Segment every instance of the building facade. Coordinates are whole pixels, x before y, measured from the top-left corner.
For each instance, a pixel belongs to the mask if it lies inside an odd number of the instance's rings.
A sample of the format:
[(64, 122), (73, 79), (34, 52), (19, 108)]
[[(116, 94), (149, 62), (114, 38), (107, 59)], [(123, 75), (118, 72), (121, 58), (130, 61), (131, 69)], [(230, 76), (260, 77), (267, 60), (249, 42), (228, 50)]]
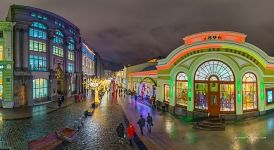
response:
[(14, 29), (14, 80), (13, 85), (14, 89), (14, 93), (13, 97), (15, 106), (32, 105), (46, 101), (56, 99), (58, 94), (69, 96), (82, 92), (82, 88), (81, 84), (82, 78), (82, 56), (80, 32), (78, 28), (70, 22), (63, 18), (57, 15), (47, 11), (26, 6), (12, 5), (7, 16), (7, 21), (16, 22)]
[(261, 49), (245, 41), (246, 35), (241, 33), (222, 31), (212, 31), (191, 35), (184, 38), (184, 45), (177, 48), (169, 54), (166, 58), (158, 60), (156, 68), (148, 71), (141, 71), (129, 73), (127, 78), (129, 82), (129, 89), (136, 90), (134, 82), (141, 83), (145, 80), (156, 83), (156, 98), (161, 105), (166, 107), (170, 113), (186, 115), (193, 117), (210, 116), (216, 116), (227, 119), (241, 119), (249, 117), (258, 116), (262, 115), (274, 109), (273, 97), (274, 81), (274, 58), (269, 56)]
[(13, 39), (13, 26), (14, 24), (10, 22), (1, 22), (0, 20), (0, 93), (1, 107), (6, 108), (12, 108), (14, 104), (13, 97), (13, 43), (12, 45)]
[(95, 52), (96, 56), (96, 62), (95, 67), (96, 65), (96, 77), (100, 78), (104, 77), (104, 64), (103, 60), (99, 54), (97, 53), (99, 52)]

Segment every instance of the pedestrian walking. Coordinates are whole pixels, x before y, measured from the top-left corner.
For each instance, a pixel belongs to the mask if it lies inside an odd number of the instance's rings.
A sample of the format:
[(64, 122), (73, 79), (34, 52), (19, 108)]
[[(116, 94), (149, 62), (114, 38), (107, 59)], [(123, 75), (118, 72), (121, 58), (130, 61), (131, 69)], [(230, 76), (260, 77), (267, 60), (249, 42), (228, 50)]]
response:
[(118, 127), (116, 129), (117, 134), (119, 139), (119, 143), (124, 144), (124, 142), (123, 142), (125, 137), (124, 130), (124, 128), (123, 123), (120, 123)]
[(148, 113), (147, 120), (147, 124), (148, 132), (151, 133), (151, 129), (153, 125), (153, 120), (151, 115), (150, 117), (150, 113)]
[(140, 118), (137, 123), (138, 124), (141, 131), (142, 136), (143, 134), (143, 128), (145, 125), (145, 120), (141, 114), (140, 117)]
[(135, 135), (135, 127), (131, 124), (130, 123), (127, 129), (128, 136), (129, 140), (131, 146), (133, 146), (133, 145), (132, 141)]
[(58, 96), (57, 100), (58, 104), (59, 109), (60, 108), (62, 103), (61, 98), (61, 96)]
[(62, 103), (64, 103), (64, 95), (61, 96)]

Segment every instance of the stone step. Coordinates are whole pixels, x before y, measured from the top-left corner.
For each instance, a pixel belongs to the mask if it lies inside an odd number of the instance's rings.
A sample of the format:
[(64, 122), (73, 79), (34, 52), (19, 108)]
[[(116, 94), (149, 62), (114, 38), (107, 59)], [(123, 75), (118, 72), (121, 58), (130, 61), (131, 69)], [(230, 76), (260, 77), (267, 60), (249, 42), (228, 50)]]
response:
[(224, 128), (224, 125), (222, 124), (210, 124), (198, 122), (198, 123), (195, 124), (198, 126), (210, 128)]
[(196, 129), (210, 131), (224, 131), (225, 129), (225, 127), (219, 128), (211, 128), (205, 127), (194, 125), (193, 128)]

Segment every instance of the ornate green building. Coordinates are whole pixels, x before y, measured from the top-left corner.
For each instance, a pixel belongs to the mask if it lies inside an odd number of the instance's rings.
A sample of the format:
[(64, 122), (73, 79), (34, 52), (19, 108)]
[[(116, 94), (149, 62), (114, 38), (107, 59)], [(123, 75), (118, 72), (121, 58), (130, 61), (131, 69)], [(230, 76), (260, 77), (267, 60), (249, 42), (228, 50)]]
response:
[(13, 23), (9, 22), (1, 22), (0, 20), (0, 99), (2, 103), (1, 104), (3, 108), (12, 108), (14, 104), (13, 99), (13, 48), (12, 44), (13, 38)]
[(150, 97), (152, 92), (147, 92), (147, 88), (143, 88), (142, 82), (150, 80), (153, 85), (145, 87), (151, 88), (156, 85), (156, 98), (161, 105), (166, 107), (170, 113), (186, 115), (194, 117), (199, 116), (216, 116), (227, 119), (240, 119), (262, 115), (269, 111), (272, 111), (274, 107), (273, 95), (274, 91), (274, 58), (269, 56), (261, 49), (245, 41), (246, 35), (241, 33), (222, 31), (210, 31), (191, 35), (184, 38), (184, 45), (177, 48), (169, 54), (166, 58), (158, 60), (157, 64), (154, 69), (148, 70), (141, 70), (137, 72), (132, 72), (127, 74), (129, 89), (138, 91), (145, 89), (142, 93), (150, 93)]

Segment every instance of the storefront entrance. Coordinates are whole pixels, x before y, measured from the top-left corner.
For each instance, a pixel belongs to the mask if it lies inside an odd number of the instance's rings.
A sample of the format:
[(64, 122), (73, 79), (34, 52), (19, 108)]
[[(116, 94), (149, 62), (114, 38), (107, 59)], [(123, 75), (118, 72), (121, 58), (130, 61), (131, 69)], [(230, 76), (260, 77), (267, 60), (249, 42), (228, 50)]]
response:
[(195, 92), (194, 99), (195, 97), (194, 104), (196, 110), (208, 112), (209, 116), (219, 116), (220, 113), (231, 113), (235, 111), (235, 90), (234, 86), (235, 84), (234, 75), (232, 71), (229, 66), (222, 62), (217, 60), (211, 60), (206, 62), (205, 62), (199, 66), (195, 74), (195, 82), (194, 86)]
[(208, 94), (209, 101), (208, 110), (210, 116), (219, 116), (220, 110), (220, 99), (219, 84), (219, 80), (217, 76), (211, 76), (209, 79), (208, 85), (209, 87), (208, 86), (209, 91)]

